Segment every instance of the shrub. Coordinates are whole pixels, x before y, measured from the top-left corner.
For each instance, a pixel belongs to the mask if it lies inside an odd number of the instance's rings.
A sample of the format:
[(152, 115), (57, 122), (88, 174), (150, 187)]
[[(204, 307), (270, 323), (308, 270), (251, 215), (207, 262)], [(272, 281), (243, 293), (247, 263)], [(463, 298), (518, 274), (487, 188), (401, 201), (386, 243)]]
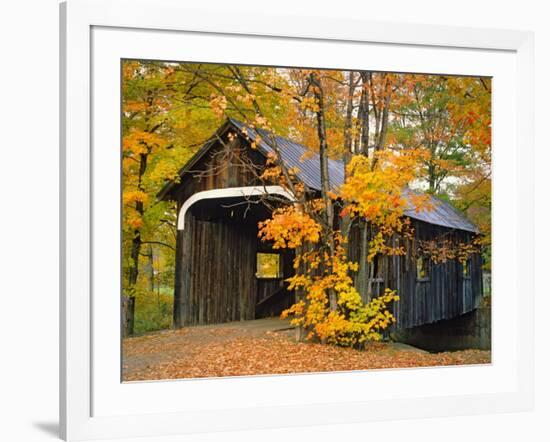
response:
[(172, 326), (173, 318), (172, 314), (173, 310), (173, 295), (161, 292), (141, 290), (137, 290), (135, 294), (135, 305), (134, 328), (134, 333), (137, 334), (165, 329), (170, 329)]

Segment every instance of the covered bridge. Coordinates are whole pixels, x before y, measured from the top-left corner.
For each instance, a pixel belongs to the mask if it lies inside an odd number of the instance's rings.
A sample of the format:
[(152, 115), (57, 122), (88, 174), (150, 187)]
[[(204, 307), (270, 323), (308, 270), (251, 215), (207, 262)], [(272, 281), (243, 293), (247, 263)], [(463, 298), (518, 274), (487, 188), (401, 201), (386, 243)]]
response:
[[(159, 194), (160, 199), (177, 201), (178, 223), (174, 312), (175, 327), (253, 319), (277, 314), (294, 303), (294, 293), (286, 290), (285, 279), (292, 276), (293, 251), (275, 250), (258, 239), (258, 222), (270, 218), (270, 209), (261, 201), (266, 193), (291, 200), (292, 196), (282, 187), (259, 182), (257, 170), (262, 171), (270, 152), (269, 137), (260, 130), (254, 130), (230, 118), (179, 172), (180, 181), (168, 183)], [(397, 289), (400, 299), (393, 308), (398, 328), (408, 328), (452, 318), (476, 309), (482, 296), (481, 256), (477, 253), (471, 256), (465, 266), (454, 260), (436, 264), (418, 256), (414, 246), (408, 248), (405, 256), (381, 256), (368, 282), (377, 294), (386, 287)], [(415, 240), (427, 240), (445, 235), (464, 242), (470, 241), (478, 229), (448, 203), (432, 197), (433, 210), (417, 212), (412, 207), (404, 213), (411, 219), (414, 229)], [(319, 156), (298, 143), (276, 136), (275, 140), (286, 167), (297, 169), (297, 176), (311, 193), (319, 192), (321, 187)], [(335, 189), (344, 182), (344, 165), (341, 161), (329, 160), (330, 186)], [(359, 229), (352, 229), (350, 236), (350, 259), (357, 260)]]

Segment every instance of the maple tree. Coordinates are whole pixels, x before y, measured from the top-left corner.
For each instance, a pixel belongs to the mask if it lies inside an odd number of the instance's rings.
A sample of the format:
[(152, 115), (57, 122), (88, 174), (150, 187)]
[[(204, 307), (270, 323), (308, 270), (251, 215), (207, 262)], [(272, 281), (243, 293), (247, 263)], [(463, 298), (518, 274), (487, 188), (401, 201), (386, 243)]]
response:
[[(375, 118), (374, 145), (369, 158), (369, 127), (360, 127), (364, 146), (356, 155), (351, 132), (353, 125), (353, 102), (355, 75), (349, 72), (347, 103), (345, 115), (345, 145), (349, 151), (345, 152), (346, 176), (344, 185), (335, 191), (330, 188), (327, 161), (329, 156), (324, 83), (335, 78), (317, 71), (307, 72), (312, 98), (309, 108), (315, 117), (320, 160), (321, 198), (301, 200), (299, 205), (282, 212), (276, 212), (271, 220), (261, 223), (259, 235), (262, 239), (274, 241), (274, 248), (288, 247), (296, 250), (295, 265), (296, 275), (289, 278), (290, 288), (302, 294), (295, 305), (283, 312), (283, 317), (293, 315), (292, 323), (305, 331), (308, 339), (317, 338), (322, 341), (347, 346), (363, 345), (365, 341), (382, 339), (380, 332), (396, 321), (387, 306), (400, 298), (391, 288), (364, 301), (349, 275), (359, 269), (359, 264), (348, 260), (345, 246), (350, 227), (354, 221), (360, 221), (363, 231), (372, 233), (363, 244), (365, 259), (360, 265), (366, 269), (376, 256), (405, 254), (402, 242), (412, 237), (412, 230), (404, 212), (407, 203), (413, 202), (416, 211), (430, 210), (426, 197), (410, 194), (407, 201), (403, 192), (412, 181), (422, 178), (422, 166), (427, 164), (429, 189), (434, 192), (435, 176), (434, 165), (446, 170), (439, 182), (450, 173), (449, 161), (436, 157), (441, 146), (444, 150), (452, 143), (446, 132), (437, 127), (441, 118), (425, 114), (419, 109), (420, 123), (418, 127), (422, 142), (415, 144), (410, 143), (398, 151), (386, 149), (390, 110), (391, 97), (401, 89), (413, 94), (408, 100), (401, 99), (401, 109), (413, 103), (419, 104), (419, 80), (386, 74), (375, 76), (371, 73), (359, 77), (367, 80), (362, 88), (372, 97), (372, 107)], [(476, 250), (472, 247), (460, 247), (458, 252), (446, 254), (451, 259), (457, 256), (462, 260)], [(336, 228), (334, 224), (334, 212), (335, 200), (343, 207), (339, 215), (347, 221)], [(433, 79), (422, 78), (424, 93), (432, 87), (427, 82)], [(362, 93), (360, 104), (368, 115), (368, 106)], [(442, 109), (437, 111), (447, 117), (448, 109), (444, 100)], [(434, 127), (427, 127), (425, 120), (438, 122)], [(373, 78), (378, 78), (378, 91), (375, 90)], [(360, 121), (369, 121), (361, 116)], [(328, 78), (323, 84), (322, 77)], [(447, 242), (444, 247), (451, 249)]]

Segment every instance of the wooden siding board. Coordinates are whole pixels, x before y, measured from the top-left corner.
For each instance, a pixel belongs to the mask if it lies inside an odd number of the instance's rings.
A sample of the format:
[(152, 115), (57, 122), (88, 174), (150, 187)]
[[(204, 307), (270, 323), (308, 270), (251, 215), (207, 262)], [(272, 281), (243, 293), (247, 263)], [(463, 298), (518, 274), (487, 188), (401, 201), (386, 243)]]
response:
[[(431, 238), (450, 231), (458, 240), (467, 241), (470, 234), (466, 232), (445, 230), (444, 228), (416, 221), (415, 226), (415, 240), (412, 245), (405, 247), (406, 255), (387, 262), (388, 267), (385, 272), (386, 286), (397, 290), (401, 300), (394, 306), (393, 311), (396, 318), (396, 328), (406, 328), (451, 318), (470, 311), (478, 307), (482, 295), (481, 258), (479, 254), (473, 255), (471, 277), (467, 279), (463, 278), (461, 264), (454, 260), (431, 265), (430, 277), (428, 281), (417, 281), (414, 248), (414, 242)], [(357, 247), (351, 247), (355, 249), (350, 251), (350, 258), (358, 255)], [(350, 243), (353, 243), (356, 233), (352, 232)]]
[(257, 239), (254, 232), (236, 223), (219, 220), (214, 221), (198, 219), (191, 209), (182, 237), (182, 241), (178, 275), (188, 274), (187, 282), (177, 283), (177, 302), (183, 307), (189, 299), (188, 305), (180, 310), (181, 319), (178, 323), (189, 325), (215, 323), (239, 320), (254, 319), (256, 299), (256, 288), (254, 272), (254, 265)]

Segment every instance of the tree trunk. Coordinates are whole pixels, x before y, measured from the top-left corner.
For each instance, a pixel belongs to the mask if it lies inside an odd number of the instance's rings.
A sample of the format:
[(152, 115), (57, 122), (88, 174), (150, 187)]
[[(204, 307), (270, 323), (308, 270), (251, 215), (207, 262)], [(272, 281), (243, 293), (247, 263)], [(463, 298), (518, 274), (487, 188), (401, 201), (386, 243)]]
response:
[(135, 295), (134, 290), (137, 282), (138, 274), (139, 257), (142, 244), (141, 238), (139, 230), (134, 230), (134, 237), (132, 240), (132, 244), (130, 256), (132, 262), (128, 274), (128, 292), (125, 297), (129, 298), (126, 304), (124, 327), (124, 336), (129, 336), (133, 334), (134, 330), (133, 328), (134, 324), (135, 300)]
[[(381, 74), (384, 81), (384, 86), (382, 96), (378, 97), (378, 100), (382, 102), (382, 107), (381, 112), (375, 112), (376, 118), (376, 128), (375, 137), (374, 154), (378, 151), (385, 149), (385, 144), (389, 115), (389, 109), (391, 98), (391, 86), (387, 77), (386, 74)], [(372, 169), (376, 168), (377, 158), (375, 155), (372, 162)]]
[[(369, 117), (369, 80), (372, 81), (372, 74), (367, 71), (360, 71), (362, 83), (362, 87), (358, 117), (360, 128), (360, 137), (359, 146), (356, 153), (361, 155), (368, 156), (370, 128), (369, 127), (370, 122)], [(358, 227), (360, 231), (359, 244), (359, 252), (358, 269), (356, 281), (356, 287), (363, 301), (367, 303), (369, 299), (368, 292), (369, 264), (367, 259), (368, 255), (368, 246), (369, 240), (368, 235), (368, 224), (366, 220), (359, 220)]]
[[(316, 112), (317, 122), (317, 129), (319, 141), (320, 170), (321, 178), (321, 189), (322, 197), (325, 207), (325, 214), (324, 218), (325, 226), (325, 239), (329, 248), (331, 260), (334, 257), (335, 249), (333, 234), (334, 212), (332, 200), (329, 195), (330, 189), (330, 185), (328, 163), (328, 149), (326, 131), (326, 124), (324, 110), (324, 100), (323, 91), (319, 77), (315, 73), (311, 73), (309, 78), (318, 107)], [(329, 291), (329, 306), (331, 311), (337, 311), (337, 299), (335, 291), (331, 289)]]
[(353, 107), (353, 101), (355, 86), (354, 72), (350, 70), (349, 75), (349, 80), (347, 100), (346, 107), (346, 115), (344, 129), (344, 163), (348, 164), (352, 154), (352, 135), (351, 131), (352, 127)]
[(360, 231), (360, 239), (359, 243), (360, 247), (359, 265), (357, 277), (357, 289), (360, 294), (363, 301), (368, 303), (368, 288), (369, 268), (369, 264), (367, 259), (368, 255), (368, 223), (362, 220), (359, 225)]
[(142, 243), (140, 232), (137, 228), (134, 232), (134, 236), (132, 240), (131, 253), (130, 251), (131, 264), (129, 269), (128, 278), (128, 286), (131, 290), (136, 285), (138, 277), (138, 266)]
[(436, 151), (436, 147), (430, 142), (429, 147), (430, 157), (428, 161), (428, 181), (429, 187), (428, 192), (431, 194), (435, 194), (437, 191), (436, 180), (437, 182), (437, 173), (436, 160), (437, 156)]
[[(142, 244), (141, 234), (139, 229), (135, 229), (130, 254), (131, 262), (128, 274), (128, 293), (127, 295), (133, 298), (136, 284), (138, 279), (139, 267), (139, 260)], [(135, 300), (134, 298), (131, 304), (132, 308), (127, 311), (128, 318), (126, 322), (127, 326), (125, 333), (128, 336), (133, 334), (135, 304)], [(146, 169), (148, 156), (145, 154), (140, 154), (140, 168), (138, 178), (138, 187), (141, 191), (141, 181)], [(135, 208), (141, 218), (144, 214), (144, 206), (142, 201), (136, 201)]]
[(134, 327), (135, 305), (135, 297), (131, 296), (126, 296), (122, 295), (122, 336), (125, 337), (129, 336), (133, 333)]
[(429, 186), (428, 193), (432, 194), (436, 193), (435, 176), (433, 163), (432, 165), (431, 161), (428, 167), (428, 182)]
[(326, 124), (324, 110), (324, 102), (323, 91), (319, 80), (315, 74), (311, 74), (311, 80), (314, 86), (314, 92), (318, 107), (316, 114), (317, 118), (317, 129), (319, 141), (320, 171), (322, 197), (325, 204), (325, 222), (328, 227), (332, 227), (333, 217), (333, 208), (332, 201), (329, 195), (330, 189), (330, 181), (328, 163), (328, 149), (326, 131)]
[[(373, 73), (369, 73), (368, 76), (369, 87), (371, 91), (369, 98), (371, 99), (372, 105), (372, 109), (374, 116), (374, 145), (376, 146), (378, 142), (380, 130), (380, 114), (377, 101), (380, 98), (376, 96), (374, 86)], [(383, 73), (378, 75), (384, 75)]]
[(362, 87), (360, 109), (359, 115), (360, 129), (360, 137), (359, 148), (357, 153), (368, 156), (369, 138), (369, 123), (369, 103), (368, 80), (368, 72), (361, 72), (362, 83)]
[[(354, 153), (353, 150), (353, 139), (352, 135), (353, 119), (353, 103), (356, 84), (354, 71), (349, 71), (349, 80), (346, 110), (346, 115), (344, 131), (344, 173), (347, 178), (347, 167)], [(344, 237), (348, 236), (351, 226), (351, 218), (348, 214), (341, 218), (341, 231)], [(349, 256), (349, 243), (342, 245), (345, 249), (346, 256)]]
[[(307, 305), (308, 302), (305, 290), (301, 287), (295, 289), (295, 303), (303, 302)], [(297, 342), (301, 342), (306, 340), (307, 332), (306, 328), (301, 325), (295, 328), (295, 338)], [(308, 270), (306, 267), (308, 265), (301, 260), (298, 267), (297, 272), (299, 274), (305, 275)], [(305, 253), (308, 248), (308, 246), (304, 244), (296, 248), (295, 252), (295, 256), (301, 256)]]
[[(385, 90), (384, 104), (381, 119), (381, 128), (379, 134), (379, 138), (375, 147), (377, 151), (384, 149), (387, 132), (387, 128), (389, 115), (389, 108), (391, 95), (389, 90)], [(386, 89), (390, 89), (387, 86)]]
[(145, 248), (147, 249), (146, 256), (147, 260), (144, 266), (144, 271), (145, 277), (147, 281), (147, 286), (152, 293), (155, 289), (154, 272), (154, 266), (153, 259), (154, 259), (152, 246), (150, 244)]

